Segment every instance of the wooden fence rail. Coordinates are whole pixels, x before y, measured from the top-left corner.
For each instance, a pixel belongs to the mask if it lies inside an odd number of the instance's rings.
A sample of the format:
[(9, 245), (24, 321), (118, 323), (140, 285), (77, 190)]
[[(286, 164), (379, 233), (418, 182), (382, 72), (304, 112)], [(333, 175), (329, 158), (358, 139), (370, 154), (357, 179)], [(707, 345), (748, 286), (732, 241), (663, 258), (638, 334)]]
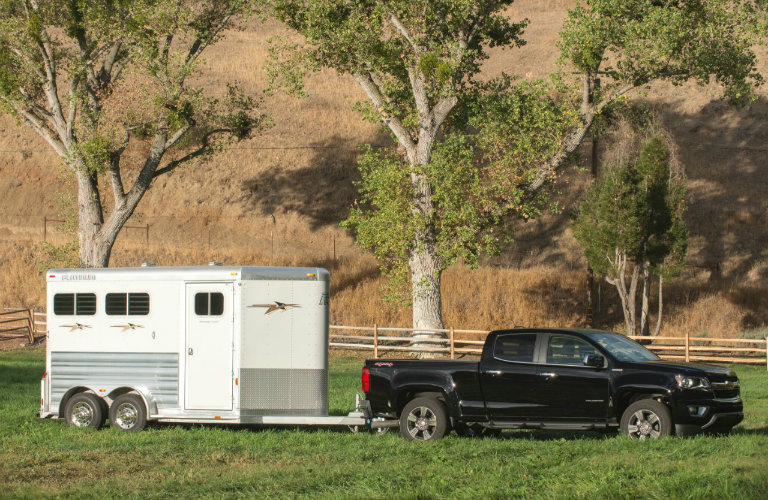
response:
[[(451, 360), (459, 356), (477, 356), (481, 354), (485, 338), (490, 331), (449, 329), (424, 331), (406, 328), (381, 327), (377, 325), (369, 326), (344, 326), (330, 325), (330, 347), (340, 349), (373, 350), (373, 358), (378, 358), (382, 352), (435, 353), (447, 355)], [(699, 337), (686, 337), (628, 337), (641, 342), (663, 359), (693, 361), (706, 361), (724, 363), (757, 364), (765, 363), (768, 370), (768, 339), (722, 339)], [(434, 338), (414, 339), (413, 332), (428, 334), (442, 334), (445, 338)]]
[(26, 339), (30, 345), (45, 336), (45, 313), (38, 313), (31, 309), (21, 308), (0, 308), (0, 340)]
[[(374, 358), (378, 358), (382, 352), (429, 353), (443, 354), (452, 359), (459, 357), (480, 355), (488, 331), (449, 328), (440, 330), (415, 330), (411, 328), (383, 327), (377, 325), (369, 326), (346, 326), (330, 325), (329, 347), (338, 349), (371, 350)], [(663, 359), (693, 361), (706, 361), (724, 363), (765, 364), (768, 370), (768, 339), (722, 339), (686, 336), (682, 337), (628, 337), (643, 343)], [(46, 313), (21, 308), (11, 309), (0, 308), (0, 340), (26, 338), (31, 345), (46, 336)], [(426, 335), (442, 334), (444, 338), (418, 338), (419, 333)]]

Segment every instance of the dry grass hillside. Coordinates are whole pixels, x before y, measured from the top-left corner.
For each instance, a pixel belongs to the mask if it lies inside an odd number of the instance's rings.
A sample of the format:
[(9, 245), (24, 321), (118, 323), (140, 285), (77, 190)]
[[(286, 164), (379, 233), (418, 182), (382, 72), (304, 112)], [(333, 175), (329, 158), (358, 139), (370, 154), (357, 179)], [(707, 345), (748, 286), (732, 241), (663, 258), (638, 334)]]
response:
[[(264, 102), (276, 125), (259, 136), (235, 145), (205, 163), (197, 163), (157, 180), (128, 225), (149, 227), (149, 242), (144, 229), (124, 229), (113, 252), (112, 265), (127, 266), (149, 261), (158, 264), (201, 264), (212, 260), (257, 265), (324, 265), (332, 270), (332, 321), (337, 324), (409, 325), (410, 310), (382, 303), (379, 291), (381, 280), (373, 259), (354, 246), (352, 236), (337, 226), (355, 197), (357, 145), (367, 143), (387, 144), (389, 140), (351, 108), (364, 95), (351, 79), (326, 70), (310, 79), (305, 100), (277, 94)], [(768, 138), (768, 91), (762, 89), (758, 100), (745, 108), (733, 108), (719, 100), (719, 88), (660, 84), (633, 96), (655, 106), (676, 144), (678, 157), (689, 181), (690, 264), (681, 278), (667, 286), (665, 334), (690, 333), (729, 337), (762, 334), (768, 324), (768, 226), (765, 222)], [(495, 328), (513, 324), (579, 326), (584, 324), (585, 261), (569, 230), (567, 213), (521, 224), (515, 241), (500, 258), (486, 261), (477, 271), (460, 266), (447, 270), (444, 282), (444, 312), (447, 325), (466, 328)], [(64, 217), (73, 182), (44, 142), (8, 116), (0, 116), (0, 305), (43, 308), (44, 287), (40, 264), (50, 262), (42, 245), (44, 217)], [(554, 43), (571, 0), (517, 0), (509, 15), (530, 18), (525, 48), (493, 51), (483, 73), (492, 76), (504, 71), (528, 78), (542, 77), (554, 70), (557, 56)], [(226, 81), (237, 80), (246, 91), (260, 92), (267, 82), (262, 66), (267, 50), (267, 38), (286, 32), (278, 23), (253, 24), (231, 34), (209, 51), (201, 82), (214, 93), (224, 93)], [(603, 283), (597, 324), (606, 328), (623, 329), (614, 293)], [(573, 171), (562, 185), (564, 205), (571, 206), (583, 193), (586, 175)], [(47, 240), (62, 243), (71, 238), (55, 222), (48, 225)]]

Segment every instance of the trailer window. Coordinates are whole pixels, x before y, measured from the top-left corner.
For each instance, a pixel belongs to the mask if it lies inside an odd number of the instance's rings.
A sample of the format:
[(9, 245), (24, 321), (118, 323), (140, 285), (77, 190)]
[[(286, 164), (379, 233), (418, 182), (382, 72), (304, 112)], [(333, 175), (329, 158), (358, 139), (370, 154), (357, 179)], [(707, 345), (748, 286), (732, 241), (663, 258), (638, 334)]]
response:
[(79, 293), (77, 294), (70, 293), (66, 294), (54, 294), (54, 314), (59, 315), (95, 315), (96, 311), (96, 295), (92, 293)]
[(146, 293), (110, 293), (106, 295), (105, 308), (107, 315), (149, 315), (149, 295)]
[(195, 295), (195, 314), (201, 316), (217, 316), (223, 314), (224, 304), (224, 298), (222, 293), (216, 292), (202, 292)]

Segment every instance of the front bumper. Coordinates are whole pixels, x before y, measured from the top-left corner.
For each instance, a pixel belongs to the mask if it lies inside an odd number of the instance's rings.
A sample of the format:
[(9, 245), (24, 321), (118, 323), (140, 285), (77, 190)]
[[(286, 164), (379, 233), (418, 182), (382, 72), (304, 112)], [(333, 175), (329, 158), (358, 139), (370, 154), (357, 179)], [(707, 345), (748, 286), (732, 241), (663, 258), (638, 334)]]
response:
[[(697, 434), (703, 431), (727, 431), (741, 422), (744, 418), (742, 401), (740, 396), (729, 399), (678, 399), (673, 416), (677, 436), (688, 436)], [(692, 407), (706, 407), (706, 411), (702, 416), (692, 415), (688, 409)]]

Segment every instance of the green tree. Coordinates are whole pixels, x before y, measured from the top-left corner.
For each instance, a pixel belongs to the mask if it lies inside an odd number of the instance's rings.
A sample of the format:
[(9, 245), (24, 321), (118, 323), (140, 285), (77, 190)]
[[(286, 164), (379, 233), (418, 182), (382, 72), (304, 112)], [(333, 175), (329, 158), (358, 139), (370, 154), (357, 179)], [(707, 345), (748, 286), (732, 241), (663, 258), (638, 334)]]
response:
[(587, 0), (569, 11), (558, 44), (565, 71), (580, 73), (579, 123), (569, 134), (562, 150), (540, 165), (539, 172), (529, 189), (536, 190), (555, 174), (578, 148), (599, 115), (608, 113), (631, 92), (658, 81), (668, 81), (677, 86), (692, 80), (704, 85), (713, 79), (723, 86), (724, 96), (733, 101), (741, 101), (751, 98), (754, 85), (762, 84), (763, 78), (756, 70), (756, 57), (751, 48), (757, 41), (749, 10), (744, 7), (747, 2), (727, 0)]
[[(589, 189), (573, 223), (574, 235), (583, 247), (588, 261), (594, 272), (616, 288), (620, 298), (628, 335), (650, 334), (649, 299), (653, 274), (659, 276), (659, 309), (655, 334), (659, 333), (662, 312), (661, 281), (679, 275), (684, 265), (688, 234), (685, 224), (685, 182), (671, 170), (668, 148), (662, 135), (656, 132), (637, 141), (634, 151), (630, 150), (625, 161), (608, 166), (602, 179)], [(642, 279), (641, 310), (638, 330), (637, 297), (638, 285)]]
[[(0, 105), (41, 136), (76, 175), (78, 190), (78, 238), (81, 267), (106, 267), (117, 235), (155, 179), (194, 158), (212, 153), (222, 137), (244, 138), (262, 123), (254, 100), (243, 96), (231, 85), (226, 99), (212, 99), (188, 81), (198, 68), (202, 52), (220, 39), (224, 30), (235, 26), (237, 17), (248, 10), (247, 2), (238, 0), (213, 1), (159, 0), (3, 0), (0, 4)], [(113, 201), (107, 214), (102, 200), (110, 190)]]
[[(443, 328), (440, 286), (442, 272), (454, 256), (444, 251), (450, 245), (451, 233), (442, 233), (442, 223), (456, 227), (451, 218), (470, 221), (456, 249), (472, 235), (483, 232), (476, 207), (463, 198), (449, 193), (456, 186), (470, 191), (478, 189), (479, 180), (467, 170), (473, 163), (472, 155), (465, 154), (462, 138), (441, 141), (453, 121), (460, 122), (463, 115), (461, 103), (478, 90), (476, 77), (489, 46), (514, 46), (522, 43), (519, 37), (524, 24), (510, 22), (502, 13), (512, 0), (430, 0), (422, 2), (398, 0), (279, 0), (274, 3), (277, 17), (306, 37), (304, 60), (319, 67), (330, 67), (353, 76), (370, 99), (360, 107), (366, 116), (383, 124), (396, 140), (399, 151), (369, 151), (360, 163), (364, 178), (361, 188), (369, 206), (353, 210), (349, 223), (354, 226), (362, 245), (373, 249), (385, 267), (392, 269), (407, 269), (410, 274), (414, 329), (434, 330)], [(291, 85), (300, 80), (288, 64), (281, 73)], [(453, 173), (464, 170), (467, 175), (459, 178)]]

